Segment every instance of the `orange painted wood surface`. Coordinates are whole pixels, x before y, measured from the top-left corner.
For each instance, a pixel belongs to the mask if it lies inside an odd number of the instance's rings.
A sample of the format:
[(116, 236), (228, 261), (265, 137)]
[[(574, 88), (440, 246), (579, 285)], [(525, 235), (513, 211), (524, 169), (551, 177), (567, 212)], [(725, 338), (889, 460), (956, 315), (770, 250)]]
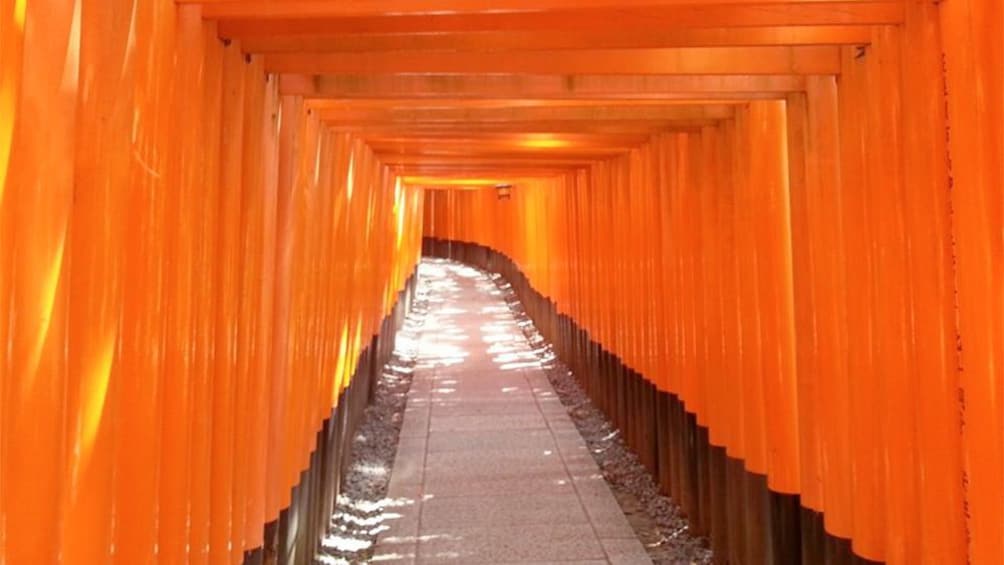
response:
[[(59, 3), (19, 0), (2, 4), (2, 188), (1, 349), (0, 563), (240, 563), (246, 551), (261, 547), (264, 523), (276, 520), (307, 460), (316, 432), (347, 384), (360, 352), (391, 308), (420, 254), (422, 192), (398, 182), (361, 142), (334, 132), (298, 101), (279, 96), (279, 77), (264, 73), (262, 56), (247, 57), (236, 43), (224, 47), (199, 7), (130, 0)], [(322, 137), (324, 160), (305, 142), (307, 136)], [(366, 266), (335, 285), (341, 273), (364, 261)], [(356, 207), (346, 208), (354, 184)]]
[[(952, 83), (972, 85), (995, 49), (962, 49), (948, 57), (943, 76), (935, 59), (953, 49), (940, 38), (969, 17), (965, 10), (947, 11), (910, 1), (903, 27), (876, 27), (867, 46), (842, 48), (840, 73), (832, 77), (807, 77), (804, 88), (772, 103), (753, 101), (735, 108), (735, 116), (687, 133), (655, 134), (637, 148), (585, 168), (585, 174), (556, 169), (554, 178), (517, 179), (512, 200), (496, 200), (491, 188), (431, 190), (426, 235), (484, 244), (512, 257), (536, 287), (622, 359), (662, 389), (674, 392), (709, 430), (711, 441), (743, 460), (750, 471), (766, 474), (772, 490), (801, 494), (803, 505), (824, 513), (827, 532), (848, 539), (859, 556), (895, 563), (992, 562), (1001, 559), (993, 532), (1001, 506), (998, 433), (1003, 422), (989, 360), (997, 358), (990, 343), (1001, 313), (987, 293), (997, 276), (992, 249), (986, 230), (1001, 209), (1000, 199), (985, 199), (1000, 160), (990, 161), (1002, 131), (954, 104)], [(576, 230), (553, 214), (549, 229), (524, 213), (550, 204), (579, 217)], [(996, 81), (986, 77), (979, 107), (993, 116), (1001, 101)], [(955, 128), (982, 134), (985, 144), (956, 161), (955, 154), (968, 141)], [(969, 206), (982, 201), (981, 217), (961, 225), (954, 199)], [(978, 332), (969, 354), (976, 367), (966, 370), (966, 327)], [(581, 244), (562, 259), (563, 239), (581, 237)], [(541, 247), (550, 247), (546, 270), (541, 270)], [(977, 295), (955, 302), (968, 288)], [(958, 189), (960, 165), (967, 189)], [(654, 304), (637, 299), (654, 293)], [(970, 431), (971, 417), (982, 423)], [(975, 400), (966, 389), (982, 391)]]
[[(1004, 83), (1004, 15), (1000, 2), (981, 0), (510, 0), (495, 2), (388, 0), (177, 0), (0, 0), (0, 563), (237, 563), (264, 542), (263, 525), (277, 518), (307, 465), (318, 427), (349, 383), (356, 364), (418, 260), (423, 236), (484, 244), (512, 258), (542, 294), (659, 390), (675, 393), (717, 445), (778, 492), (794, 494), (860, 556), (897, 564), (1004, 563)], [(511, 199), (498, 200), (494, 185), (513, 184)]]

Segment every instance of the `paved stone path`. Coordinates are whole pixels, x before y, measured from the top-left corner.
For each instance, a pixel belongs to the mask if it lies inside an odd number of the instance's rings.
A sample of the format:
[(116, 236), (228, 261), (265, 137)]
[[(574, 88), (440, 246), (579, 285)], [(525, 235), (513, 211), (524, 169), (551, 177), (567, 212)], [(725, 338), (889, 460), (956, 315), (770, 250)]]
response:
[(418, 344), (418, 356), (382, 522), (389, 528), (379, 535), (374, 563), (595, 563), (642, 564), (651, 562), (611, 493), (580, 436), (540, 368), (540, 362), (492, 281), (479, 271), (445, 261), (426, 261), (420, 269), (430, 287), (430, 310)]

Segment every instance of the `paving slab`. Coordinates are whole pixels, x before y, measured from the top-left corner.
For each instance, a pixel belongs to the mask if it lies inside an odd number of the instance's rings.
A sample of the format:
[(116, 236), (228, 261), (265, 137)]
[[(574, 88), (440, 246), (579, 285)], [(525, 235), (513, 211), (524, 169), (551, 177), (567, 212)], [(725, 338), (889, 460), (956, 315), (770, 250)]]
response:
[(484, 528), (423, 529), (418, 543), (418, 563), (488, 563), (509, 561), (587, 559), (605, 559), (605, 551), (589, 524), (550, 524), (546, 525), (524, 525)]
[(534, 413), (512, 413), (445, 415), (434, 414), (431, 418), (430, 427), (430, 432), (460, 431), (501, 430), (513, 430), (544, 429), (548, 427), (547, 422), (538, 410)]
[(623, 539), (602, 539), (601, 543), (608, 558), (611, 563), (617, 565), (646, 565), (652, 563), (645, 549), (637, 539)]
[(392, 471), (387, 503), (373, 563), (431, 563), (560, 564), (644, 564), (651, 563), (603, 478), (590, 453), (542, 370), (535, 346), (529, 343), (492, 282), (483, 273), (454, 263), (435, 261), (423, 263), (423, 277), (436, 276), (431, 282), (430, 313), (420, 335), (417, 367), (402, 425), (401, 439)]
[(425, 491), (429, 496), (440, 497), (475, 496), (490, 495), (510, 495), (533, 494), (537, 495), (556, 494), (566, 492), (575, 493), (574, 487), (567, 477), (567, 473), (560, 471), (541, 472), (520, 476), (495, 477), (458, 480), (454, 478), (448, 479), (432, 478), (425, 483)]
[(502, 526), (511, 526), (560, 523), (565, 524), (588, 524), (589, 521), (574, 490), (561, 494), (504, 494), (483, 496), (436, 497), (423, 502), (421, 521), (423, 528), (437, 530), (448, 528), (460, 528)]
[(510, 430), (485, 430), (458, 432), (428, 433), (428, 449), (430, 453), (454, 451), (477, 451), (514, 449), (545, 450), (561, 445), (561, 440), (556, 440), (552, 433), (547, 429), (522, 430), (516, 435)]

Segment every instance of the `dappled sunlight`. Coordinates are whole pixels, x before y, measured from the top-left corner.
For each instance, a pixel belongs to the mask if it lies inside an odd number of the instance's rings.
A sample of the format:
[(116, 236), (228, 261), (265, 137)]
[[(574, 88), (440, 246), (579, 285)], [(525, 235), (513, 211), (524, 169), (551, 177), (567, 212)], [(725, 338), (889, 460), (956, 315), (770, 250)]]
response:
[(500, 364), (500, 369), (504, 371), (509, 371), (529, 369), (538, 369), (541, 367), (540, 363), (536, 361), (530, 362), (518, 362), (504, 363)]
[[(510, 344), (514, 342), (514, 338), (509, 334), (486, 334), (482, 336), (482, 342), (493, 344)], [(492, 353), (494, 350), (490, 348), (487, 352)], [(500, 345), (497, 347), (504, 347), (504, 345)]]
[(344, 537), (336, 534), (332, 534), (322, 538), (322, 547), (338, 551), (349, 552), (358, 552), (373, 546), (373, 541), (351, 537)]
[[(575, 453), (566, 432), (575, 432), (542, 369), (555, 361), (553, 349), (537, 336), (534, 326), (517, 322), (521, 317), (520, 306), (498, 287), (498, 278), (451, 262), (426, 259), (421, 269), (420, 287), (429, 294), (429, 313), (416, 344), (416, 371), (402, 425), (402, 435), (411, 447), (396, 458), (391, 478), (412, 489), (417, 502), (407, 509), (382, 508), (379, 520), (369, 519), (357, 526), (382, 529), (371, 563), (438, 561), (459, 563), (524, 561), (540, 556), (540, 549), (562, 543), (555, 528), (566, 528), (575, 535), (593, 535), (576, 484), (597, 472), (580, 459), (589, 452)], [(576, 523), (565, 523), (562, 518), (573, 516)], [(567, 556), (572, 549), (563, 548), (560, 555)]]
[(81, 414), (81, 438), (79, 450), (80, 464), (79, 472), (86, 467), (93, 445), (105, 413), (107, 395), (114, 357), (117, 334), (113, 332), (109, 332), (93, 365), (85, 374), (86, 383)]
[(327, 555), (323, 554), (319, 554), (315, 556), (316, 561), (323, 565), (348, 565), (351, 563), (348, 559), (334, 557)]
[[(495, 275), (488, 275), (476, 269), (444, 261), (426, 259), (419, 268), (421, 287), (428, 293), (431, 310), (418, 344), (417, 367), (421, 369), (431, 369), (451, 367), (462, 368), (473, 356), (466, 344), (472, 340), (471, 332), (458, 324), (476, 311), (480, 319), (488, 319), (477, 328), (479, 342), (489, 345), (485, 351), (496, 368), (508, 372), (519, 372), (549, 367), (556, 358), (549, 347), (536, 340), (528, 340), (527, 335), (534, 334), (531, 322), (515, 320), (510, 305), (505, 303), (504, 292), (510, 287)], [(498, 299), (499, 303), (481, 306), (473, 312), (456, 304), (461, 292), (460, 279), (472, 280), (477, 291)], [(433, 387), (432, 393), (441, 395), (455, 393), (454, 387)]]
[(431, 317), (434, 319), (438, 317), (456, 316), (468, 313), (468, 311), (464, 309), (456, 308), (441, 308), (436, 310), (435, 314)]
[(392, 364), (388, 364), (388, 368), (395, 373), (400, 374), (410, 374), (415, 371), (412, 367), (405, 367), (397, 366)]
[(515, 361), (523, 361), (536, 359), (532, 352), (513, 352), (509, 353), (504, 353), (493, 358), (493, 361), (500, 364), (509, 363)]
[(59, 282), (63, 272), (66, 240), (66, 233), (65, 228), (58, 238), (49, 263), (46, 267), (35, 303), (31, 305), (36, 326), (32, 328), (34, 332), (34, 340), (24, 380), (23, 388), (27, 390), (33, 388), (35, 379), (38, 374), (38, 369), (46, 342), (50, 338), (49, 333), (56, 301)]
[(462, 363), (470, 354), (463, 349), (455, 346), (443, 345), (435, 345), (428, 348), (432, 350), (428, 355), (421, 355), (417, 360), (416, 369), (429, 369), (437, 367), (456, 365)]
[(419, 286), (426, 295), (430, 304), (430, 310), (417, 343), (416, 369), (433, 369), (439, 367), (447, 367), (461, 364), (470, 356), (470, 352), (460, 344), (470, 341), (471, 337), (465, 329), (458, 324), (457, 320), (470, 313), (467, 309), (454, 306), (457, 294), (462, 290), (453, 276), (463, 273), (465, 277), (478, 276), (477, 270), (458, 268), (449, 264), (424, 261), (419, 268), (420, 281)]
[(399, 562), (404, 560), (411, 561), (415, 556), (416, 551), (409, 553), (393, 553), (377, 555), (371, 561), (375, 563), (388, 562)]
[(369, 475), (377, 475), (382, 476), (387, 475), (389, 471), (386, 467), (373, 465), (355, 465), (355, 469), (364, 474)]
[(393, 523), (404, 518), (403, 509), (416, 504), (415, 499), (405, 498), (384, 498), (378, 501), (364, 500), (355, 500), (339, 494), (338, 501), (339, 512), (333, 517), (330, 531), (321, 541), (321, 547), (335, 555), (321, 553), (316, 556), (319, 562), (329, 564), (356, 562), (343, 556), (361, 553), (372, 547), (374, 536), (390, 530)]
[(474, 279), (483, 279), (484, 275), (481, 271), (471, 267), (463, 266), (458, 266), (453, 269), (454, 274), (463, 278)]
[[(374, 556), (369, 562), (378, 563), (391, 562), (396, 563), (403, 562), (412, 562), (417, 555), (418, 544), (436, 541), (463, 541), (463, 536), (448, 534), (426, 534), (428, 535), (389, 536), (380, 539), (380, 545), (384, 552)], [(434, 557), (447, 558), (458, 558), (462, 556), (459, 552), (437, 552)], [(327, 563), (345, 563), (341, 561), (328, 561)]]

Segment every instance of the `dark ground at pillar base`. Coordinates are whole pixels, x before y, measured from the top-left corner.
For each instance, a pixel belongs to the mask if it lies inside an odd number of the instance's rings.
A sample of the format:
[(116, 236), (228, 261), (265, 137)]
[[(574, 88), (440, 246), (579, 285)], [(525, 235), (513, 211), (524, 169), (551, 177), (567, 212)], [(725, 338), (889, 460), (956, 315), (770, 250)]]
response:
[(659, 389), (596, 341), (571, 318), (558, 312), (554, 303), (537, 292), (511, 259), (496, 251), (477, 244), (427, 238), (423, 242), (423, 255), (456, 260), (501, 275), (511, 286), (527, 314), (594, 403), (622, 433), (624, 441), (637, 455), (639, 461), (657, 480), (660, 490), (678, 503), (694, 535), (710, 537), (714, 563), (737, 565), (863, 565), (874, 563), (852, 553), (850, 541), (824, 532), (822, 514), (802, 507), (798, 496), (769, 491), (765, 476), (746, 470), (742, 461), (728, 456), (723, 448), (709, 444), (707, 429), (699, 424), (676, 395)]
[(414, 298), (417, 277), (413, 274), (399, 293), (393, 311), (382, 322), (379, 333), (373, 336), (367, 347), (360, 353), (356, 369), (349, 386), (341, 393), (338, 403), (316, 432), (314, 449), (311, 454), (308, 467), (301, 472), (298, 483), (292, 490), (289, 506), (281, 510), (279, 517), (265, 525), (263, 546), (245, 551), (244, 564), (249, 565), (307, 565), (313, 563), (321, 540), (329, 530), (331, 517), (347, 471), (352, 441), (365, 409), (372, 401), (375, 383), (380, 372), (392, 353), (395, 333), (401, 327)]
[[(555, 391), (581, 434), (633, 529), (655, 565), (702, 565), (712, 563), (712, 555), (707, 538), (694, 535), (679, 507), (670, 497), (660, 494), (658, 484), (636, 455), (624, 442), (620, 433), (593, 403), (565, 364), (548, 354), (551, 349), (533, 324), (524, 326), (524, 332), (532, 344), (541, 349), (542, 367)], [(510, 308), (518, 321), (532, 321), (523, 309), (511, 286), (496, 274), (495, 281), (505, 295)]]
[[(319, 555), (334, 557), (340, 562), (363, 563), (372, 561), (377, 537), (387, 526), (380, 521), (385, 514), (385, 503), (415, 363), (414, 352), (396, 347), (374, 388), (373, 400), (367, 408), (355, 434), (347, 463), (348, 467), (330, 524), (328, 538), (322, 542)], [(416, 339), (428, 307), (420, 291), (401, 331), (404, 336)]]

